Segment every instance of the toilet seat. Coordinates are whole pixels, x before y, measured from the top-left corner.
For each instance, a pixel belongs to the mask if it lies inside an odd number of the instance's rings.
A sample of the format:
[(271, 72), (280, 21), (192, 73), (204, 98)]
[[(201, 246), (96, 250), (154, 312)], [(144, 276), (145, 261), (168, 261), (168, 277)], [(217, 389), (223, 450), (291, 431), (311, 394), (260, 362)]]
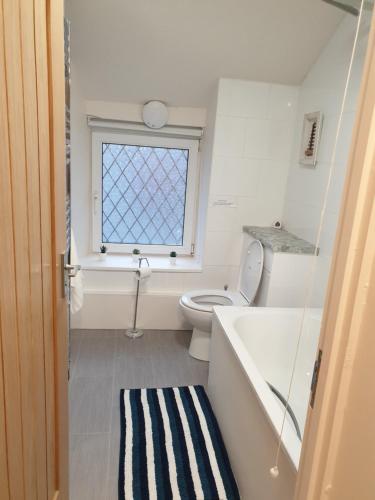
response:
[(261, 281), (263, 266), (263, 247), (259, 240), (253, 240), (246, 246), (246, 251), (241, 260), (241, 270), (238, 291), (231, 291), (220, 289), (204, 289), (187, 292), (181, 297), (179, 302), (184, 317), (193, 328), (193, 333), (189, 348), (189, 352), (192, 357), (200, 360), (209, 361), (210, 341), (213, 317), (213, 310), (215, 306), (235, 306), (240, 307), (253, 305)]
[(248, 301), (244, 298), (240, 292), (234, 292), (217, 289), (208, 289), (206, 290), (202, 289), (200, 290), (195, 290), (185, 293), (181, 298), (181, 302), (184, 306), (197, 311), (209, 313), (213, 313), (213, 306), (244, 306), (249, 305)]

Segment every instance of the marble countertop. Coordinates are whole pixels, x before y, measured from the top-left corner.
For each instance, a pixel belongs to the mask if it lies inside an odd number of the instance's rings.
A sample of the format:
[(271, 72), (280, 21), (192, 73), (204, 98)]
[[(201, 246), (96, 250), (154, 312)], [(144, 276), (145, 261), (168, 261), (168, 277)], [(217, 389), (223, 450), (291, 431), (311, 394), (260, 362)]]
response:
[(313, 255), (315, 252), (315, 246), (308, 242), (283, 229), (276, 229), (272, 227), (244, 226), (243, 231), (261, 242), (264, 247), (268, 247), (275, 253), (287, 253)]

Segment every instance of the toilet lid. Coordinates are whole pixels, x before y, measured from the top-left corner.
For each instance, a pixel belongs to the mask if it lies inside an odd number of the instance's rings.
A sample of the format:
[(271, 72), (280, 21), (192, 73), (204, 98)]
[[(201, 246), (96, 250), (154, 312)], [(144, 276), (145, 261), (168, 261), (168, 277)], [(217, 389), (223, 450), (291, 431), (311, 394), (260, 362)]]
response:
[(262, 243), (258, 240), (253, 240), (250, 244), (246, 252), (243, 263), (241, 272), (240, 291), (250, 304), (254, 301), (257, 292), (259, 287), (262, 275), (264, 255)]

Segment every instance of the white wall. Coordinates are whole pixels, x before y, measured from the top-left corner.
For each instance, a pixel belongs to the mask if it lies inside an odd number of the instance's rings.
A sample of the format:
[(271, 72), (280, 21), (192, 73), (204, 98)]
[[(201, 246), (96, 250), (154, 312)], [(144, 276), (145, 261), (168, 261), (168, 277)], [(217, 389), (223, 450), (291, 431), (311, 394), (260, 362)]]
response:
[(213, 153), (204, 261), (205, 265), (231, 266), (236, 275), (239, 269), (243, 225), (270, 225), (273, 221), (281, 218), (292, 145), (295, 117), (298, 95), (298, 87), (239, 80), (221, 79), (219, 83), (218, 101)]
[[(348, 14), (309, 72), (301, 86), (297, 117), (297, 125), (291, 166), (288, 179), (283, 218), (284, 224), (289, 231), (311, 242), (316, 241), (328, 178), (344, 89), (355, 33), (357, 18)], [(369, 16), (367, 15), (362, 23), (360, 36), (348, 92), (335, 160), (332, 180), (327, 199), (327, 207), (323, 222), (322, 238), (319, 244), (320, 253), (316, 263), (314, 291), (311, 304), (319, 307), (323, 304), (337, 223), (341, 197), (347, 162), (366, 47), (369, 27)], [(299, 155), (304, 113), (318, 111), (323, 111), (324, 118), (317, 165), (315, 168), (299, 164)]]
[[(178, 297), (187, 290), (199, 288), (222, 288), (226, 285), (233, 289), (237, 284), (242, 238), (242, 224), (268, 225), (281, 216), (292, 141), (298, 88), (271, 84), (224, 79), (219, 82), (219, 90), (214, 91), (211, 105), (207, 114), (207, 125), (201, 147), (201, 169), (199, 215), (200, 221), (197, 238), (197, 258), (203, 259), (201, 272), (156, 272), (143, 288), (140, 309), (140, 324), (147, 328), (182, 328), (187, 327), (178, 309)], [(135, 287), (134, 273), (125, 271), (95, 270), (84, 270), (85, 304), (82, 311), (72, 317), (72, 326), (78, 328), (124, 328), (130, 326), (133, 307), (133, 294)], [(72, 220), (81, 258), (90, 253), (90, 194), (91, 190), (90, 147), (90, 133), (86, 124), (85, 111), (87, 107), (80, 92), (79, 81), (74, 82), (74, 68), (72, 69), (72, 100)], [(214, 202), (220, 199), (228, 200), (233, 206), (215, 206)], [(105, 111), (105, 102), (96, 106), (102, 116)], [(108, 113), (113, 112), (113, 105), (108, 105)]]

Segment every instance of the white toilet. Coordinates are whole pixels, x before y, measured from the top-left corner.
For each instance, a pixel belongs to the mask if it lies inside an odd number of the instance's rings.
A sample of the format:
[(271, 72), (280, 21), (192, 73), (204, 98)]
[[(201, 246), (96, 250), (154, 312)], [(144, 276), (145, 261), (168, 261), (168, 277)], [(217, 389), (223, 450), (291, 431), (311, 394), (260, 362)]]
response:
[(184, 315), (187, 320), (193, 327), (193, 333), (189, 350), (190, 355), (200, 360), (208, 361), (210, 344), (213, 310), (213, 306), (252, 306), (260, 283), (263, 267), (263, 247), (259, 240), (252, 240), (243, 255), (239, 285), (239, 291), (232, 291), (216, 289), (206, 289), (190, 291), (183, 295), (180, 299), (180, 305)]

